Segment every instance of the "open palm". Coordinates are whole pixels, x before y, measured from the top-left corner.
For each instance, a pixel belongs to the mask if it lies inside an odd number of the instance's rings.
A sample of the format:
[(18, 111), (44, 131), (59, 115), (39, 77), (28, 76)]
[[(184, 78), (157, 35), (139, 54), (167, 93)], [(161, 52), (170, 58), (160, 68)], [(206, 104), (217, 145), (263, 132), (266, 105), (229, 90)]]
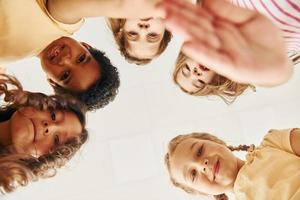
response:
[(166, 11), (166, 24), (169, 29), (184, 36), (186, 42), (182, 48), (183, 52), (188, 56), (218, 73), (237, 82), (244, 83), (248, 83), (265, 86), (271, 86), (283, 83), (291, 76), (293, 68), (286, 54), (284, 43), (280, 30), (266, 17), (257, 12), (237, 7), (223, 0), (204, 0), (202, 5), (194, 5), (178, 0), (165, 0), (162, 5)]

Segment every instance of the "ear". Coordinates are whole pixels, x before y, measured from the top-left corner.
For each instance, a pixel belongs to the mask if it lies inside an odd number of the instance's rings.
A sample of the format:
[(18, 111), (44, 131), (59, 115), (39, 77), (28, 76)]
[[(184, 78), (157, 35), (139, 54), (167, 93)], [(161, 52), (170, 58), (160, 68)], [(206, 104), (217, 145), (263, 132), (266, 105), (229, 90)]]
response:
[(84, 42), (80, 42), (82, 46), (83, 45), (85, 48), (90, 49), (93, 47), (88, 44)]
[(58, 84), (51, 79), (49, 78), (47, 78), (48, 83), (53, 87), (58, 87)]

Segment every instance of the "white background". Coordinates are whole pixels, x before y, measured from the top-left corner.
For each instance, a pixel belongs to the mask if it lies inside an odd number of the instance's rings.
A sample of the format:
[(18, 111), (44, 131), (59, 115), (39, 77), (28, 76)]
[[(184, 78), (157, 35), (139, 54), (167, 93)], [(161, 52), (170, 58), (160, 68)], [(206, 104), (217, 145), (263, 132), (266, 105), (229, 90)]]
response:
[[(204, 131), (213, 133), (220, 137), (230, 144), (258, 144), (270, 128), (278, 128), (300, 127), (300, 73), (299, 64), (296, 68), (293, 78), (286, 84), (275, 88), (257, 88), (257, 92), (248, 91), (244, 94), (232, 105), (228, 106), (218, 98), (196, 97), (189, 96), (181, 92), (172, 82), (172, 73), (181, 43), (179, 38), (174, 37), (167, 49), (161, 56), (148, 65), (140, 66), (129, 64), (121, 57), (116, 47), (112, 35), (102, 18), (87, 20), (84, 26), (74, 37), (81, 41), (85, 41), (107, 53), (113, 64), (117, 66), (120, 72), (121, 84), (116, 100), (103, 109), (88, 114), (87, 125), (90, 135), (88, 142), (73, 160), (53, 178), (32, 183), (24, 188), (19, 188), (15, 193), (0, 197), (9, 200), (57, 200), (61, 199), (78, 200), (170, 200), (199, 199), (203, 198), (190, 196), (171, 186), (163, 163), (163, 159), (168, 141), (176, 135), (196, 131)], [(36, 58), (32, 58), (10, 65), (9, 71), (17, 76), (27, 90), (51, 93), (51, 88), (47, 85), (45, 77)]]

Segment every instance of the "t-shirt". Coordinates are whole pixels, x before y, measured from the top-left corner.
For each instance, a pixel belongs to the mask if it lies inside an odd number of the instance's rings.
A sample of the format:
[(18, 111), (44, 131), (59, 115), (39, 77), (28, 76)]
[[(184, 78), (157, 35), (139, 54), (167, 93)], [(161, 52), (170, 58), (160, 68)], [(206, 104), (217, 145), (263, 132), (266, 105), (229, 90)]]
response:
[(239, 6), (250, 9), (255, 10), (263, 14), (272, 20), (282, 31), (287, 47), (289, 53), (300, 53), (300, 0), (283, 0), (277, 1), (279, 0), (231, 0), (232, 3)]
[(83, 19), (74, 24), (64, 24), (54, 19), (48, 12), (46, 8), (46, 0), (0, 0), (0, 65), (28, 57), (36, 56), (53, 41), (63, 36), (69, 36), (79, 29), (83, 22)]
[(285, 130), (270, 130), (259, 147), (248, 153), (246, 157), (246, 163), (240, 170), (237, 176), (234, 186), (234, 191), (237, 200), (264, 200), (268, 199), (277, 200), (300, 200), (300, 157), (293, 152), (290, 142), (290, 134), (293, 129), (287, 129)]

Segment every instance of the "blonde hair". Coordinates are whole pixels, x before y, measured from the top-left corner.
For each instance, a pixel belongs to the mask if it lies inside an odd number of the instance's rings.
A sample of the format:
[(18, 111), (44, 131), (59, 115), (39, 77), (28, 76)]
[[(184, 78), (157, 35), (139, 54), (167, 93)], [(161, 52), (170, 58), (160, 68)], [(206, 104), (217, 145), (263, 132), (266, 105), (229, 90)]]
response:
[(242, 84), (235, 82), (234, 82), (227, 78), (218, 74), (215, 75), (211, 83), (210, 84), (206, 84), (200, 89), (196, 92), (191, 93), (191, 92), (186, 91), (185, 89), (180, 86), (177, 80), (177, 75), (180, 69), (184, 64), (188, 58), (189, 57), (185, 56), (181, 51), (176, 61), (174, 73), (173, 71), (173, 80), (181, 89), (184, 92), (194, 96), (205, 96), (212, 95), (219, 96), (226, 104), (230, 104), (234, 102), (236, 98), (244, 92), (249, 87), (255, 91), (255, 87), (253, 85), (247, 84)]
[(62, 110), (74, 113), (78, 118), (83, 128), (83, 129), (79, 136), (73, 137), (69, 139), (63, 144), (58, 145), (48, 153), (40, 156), (36, 158), (31, 155), (15, 153), (13, 148), (6, 146), (0, 146), (0, 192), (3, 194), (11, 192), (20, 186), (26, 186), (31, 181), (35, 181), (41, 178), (46, 178), (54, 176), (57, 169), (65, 165), (75, 154), (87, 140), (88, 136), (87, 130), (85, 128), (85, 117), (79, 103), (74, 99), (68, 99), (67, 97), (55, 96), (47, 96), (41, 93), (33, 93), (24, 91), (19, 81), (15, 78), (4, 74), (0, 74), (0, 97), (3, 97), (4, 104), (1, 104), (0, 111), (0, 116), (2, 121), (7, 121), (16, 110), (22, 107), (30, 106), (40, 110)]
[[(108, 25), (112, 32), (116, 43), (122, 56), (124, 56), (126, 60), (130, 63), (134, 63), (138, 65), (144, 65), (149, 63), (153, 60), (148, 58), (144, 59), (138, 58), (133, 56), (129, 54), (127, 50), (128, 48), (128, 42), (126, 39), (123, 27), (124, 27), (126, 20), (127, 19), (120, 19), (108, 18), (107, 21)], [(165, 30), (162, 41), (161, 42), (157, 54), (156, 52), (156, 56), (159, 56), (166, 48), (172, 37), (171, 31)]]
[[(196, 195), (207, 195), (185, 185), (176, 181), (172, 176), (171, 171), (170, 160), (170, 156), (172, 156), (176, 149), (178, 145), (179, 144), (183, 141), (189, 138), (193, 138), (197, 139), (204, 140), (212, 141), (225, 146), (231, 150), (232, 151), (238, 151), (243, 150), (241, 151), (246, 151), (251, 147), (247, 145), (239, 145), (238, 147), (228, 146), (226, 144), (223, 140), (220, 139), (215, 136), (208, 133), (189, 133), (191, 134), (179, 135), (177, 136), (170, 141), (168, 147), (168, 151), (165, 156), (165, 164), (167, 168), (170, 178), (172, 184), (176, 187), (183, 189), (185, 192)], [(214, 195), (215, 200), (227, 200), (228, 198), (226, 194), (220, 194), (218, 195)]]

